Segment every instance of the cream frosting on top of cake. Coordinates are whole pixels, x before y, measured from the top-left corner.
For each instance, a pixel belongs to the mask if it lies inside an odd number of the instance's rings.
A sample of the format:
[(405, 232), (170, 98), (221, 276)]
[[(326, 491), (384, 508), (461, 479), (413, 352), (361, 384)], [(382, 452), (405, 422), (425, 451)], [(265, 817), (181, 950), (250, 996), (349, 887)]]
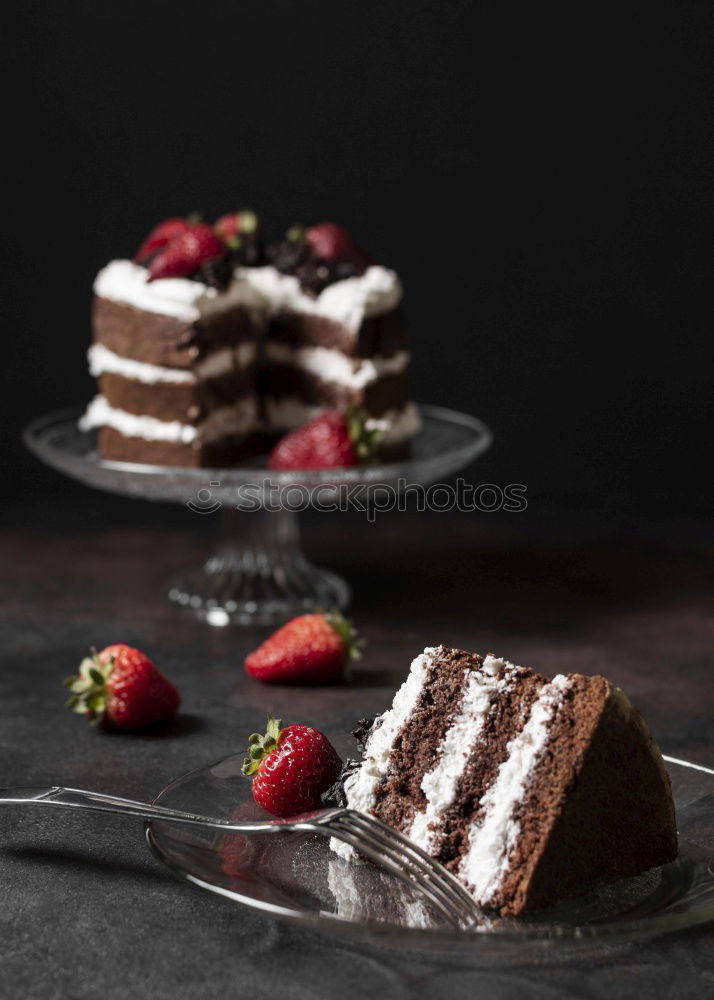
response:
[(241, 305), (249, 309), (273, 314), (287, 310), (321, 316), (339, 323), (356, 333), (364, 319), (384, 314), (397, 306), (402, 298), (402, 288), (396, 273), (379, 265), (369, 266), (362, 275), (347, 278), (329, 285), (315, 298), (305, 293), (296, 277), (283, 274), (271, 266), (237, 269), (232, 282), (224, 292), (200, 282), (186, 278), (167, 278), (149, 282), (147, 269), (129, 260), (114, 260), (101, 270), (95, 279), (94, 290), (97, 296), (189, 322)]
[(257, 291), (261, 293), (271, 313), (290, 311), (320, 316), (340, 323), (353, 332), (357, 332), (363, 319), (385, 314), (395, 308), (401, 300), (403, 294), (401, 284), (395, 272), (380, 265), (371, 265), (361, 275), (344, 279), (328, 285), (320, 294), (313, 298), (303, 290), (296, 276), (283, 274), (272, 266), (240, 269), (238, 273)]
[(147, 269), (129, 260), (112, 260), (98, 274), (94, 283), (94, 291), (97, 296), (148, 311), (170, 316), (188, 323), (194, 322), (206, 316), (242, 305), (251, 310), (260, 310), (264, 308), (264, 303), (258, 291), (248, 282), (237, 275), (225, 291), (220, 291), (201, 282), (184, 278), (167, 278), (149, 282)]

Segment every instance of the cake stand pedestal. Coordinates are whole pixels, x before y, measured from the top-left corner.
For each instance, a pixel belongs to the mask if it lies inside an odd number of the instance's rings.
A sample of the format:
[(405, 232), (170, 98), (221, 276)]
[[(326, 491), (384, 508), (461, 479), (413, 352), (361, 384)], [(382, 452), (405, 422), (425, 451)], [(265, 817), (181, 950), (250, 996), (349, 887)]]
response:
[(211, 625), (276, 625), (307, 611), (349, 606), (350, 586), (338, 576), (311, 564), (301, 550), (297, 513), (310, 507), (333, 512), (351, 508), (361, 510), (377, 499), (383, 510), (390, 496), (395, 501), (408, 486), (428, 486), (466, 467), (490, 446), (491, 432), (476, 418), (440, 407), (420, 406), (423, 427), (413, 441), (411, 458), (399, 462), (358, 468), (277, 473), (253, 464), (222, 469), (189, 469), (105, 461), (97, 452), (95, 434), (78, 429), (79, 408), (52, 413), (33, 421), (23, 433), (27, 447), (46, 464), (94, 488), (153, 501), (183, 503), (192, 513), (222, 517), (223, 541), (201, 566), (187, 571), (169, 583), (168, 596), (173, 603)]
[(194, 612), (198, 618), (212, 625), (243, 624), (269, 625), (284, 621), (300, 613), (317, 609), (346, 608), (350, 602), (350, 588), (342, 578), (310, 563), (301, 551), (298, 518), (295, 512), (284, 509), (266, 510), (249, 511), (227, 511), (221, 514), (224, 539), (222, 545), (202, 565), (181, 574), (170, 583), (168, 598), (178, 606)]

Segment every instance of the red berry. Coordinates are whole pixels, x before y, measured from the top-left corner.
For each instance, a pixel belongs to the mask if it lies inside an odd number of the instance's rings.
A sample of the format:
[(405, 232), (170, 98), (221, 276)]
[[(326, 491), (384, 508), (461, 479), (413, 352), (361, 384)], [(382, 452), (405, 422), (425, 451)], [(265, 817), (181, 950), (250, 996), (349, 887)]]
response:
[(282, 729), (280, 721), (269, 717), (265, 736), (255, 733), (250, 737), (248, 754), (243, 765), (243, 773), (252, 778), (252, 789), (255, 800), (263, 809), (281, 818), (298, 815), (321, 808), (321, 796), (339, 777), (342, 762), (329, 740), (319, 731), (308, 726), (296, 725)]
[(358, 271), (363, 271), (375, 261), (369, 254), (356, 244), (351, 235), (346, 229), (334, 223), (323, 222), (308, 228), (305, 233), (305, 239), (315, 256), (330, 261), (344, 261), (352, 263)]
[(345, 676), (350, 659), (360, 657), (362, 643), (354, 627), (337, 611), (325, 614), (317, 613), (300, 616), (280, 628), (245, 659), (245, 671), (255, 678), (268, 683), (326, 683), (342, 680)]
[(220, 238), (228, 244), (242, 233), (252, 233), (256, 231), (258, 227), (258, 220), (256, 216), (252, 211), (246, 210), (230, 213), (221, 216), (214, 225), (214, 231)]
[(192, 226), (172, 239), (151, 261), (149, 267), (149, 282), (162, 278), (185, 277), (195, 272), (202, 263), (222, 256), (226, 250), (225, 244), (214, 232), (211, 226), (203, 223)]
[(355, 243), (348, 231), (337, 224), (325, 222), (317, 224), (307, 229), (305, 233), (305, 239), (315, 255), (326, 260), (348, 260)]
[(136, 262), (143, 263), (157, 251), (165, 246), (174, 238), (189, 229), (191, 224), (188, 220), (181, 218), (171, 218), (161, 222), (154, 227), (137, 251), (134, 258)]
[(270, 469), (297, 469), (347, 467), (359, 465), (359, 458), (350, 437), (346, 417), (341, 411), (325, 411), (308, 423), (286, 435), (278, 442), (269, 455), (267, 464)]
[(347, 467), (370, 463), (376, 459), (376, 449), (382, 433), (378, 430), (367, 430), (365, 416), (355, 409), (350, 408), (344, 412), (336, 410), (325, 411), (309, 422), (284, 436), (274, 447), (267, 459), (268, 468), (279, 470), (293, 470)]
[(180, 704), (180, 695), (172, 683), (158, 670), (150, 659), (138, 650), (123, 644), (108, 647), (84, 659), (80, 665), (78, 675), (67, 679), (65, 683), (72, 692), (68, 704), (75, 712), (87, 715), (92, 723), (98, 723), (107, 729), (139, 729), (174, 716)]

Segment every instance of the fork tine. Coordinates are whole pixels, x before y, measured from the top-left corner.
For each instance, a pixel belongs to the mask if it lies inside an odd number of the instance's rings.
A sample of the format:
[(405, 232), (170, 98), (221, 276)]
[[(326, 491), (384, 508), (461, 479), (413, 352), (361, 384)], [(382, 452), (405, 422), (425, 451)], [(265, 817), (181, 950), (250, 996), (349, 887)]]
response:
[(349, 815), (350, 821), (363, 828), (369, 829), (381, 837), (390, 839), (408, 856), (411, 863), (417, 866), (431, 878), (438, 881), (443, 890), (464, 913), (465, 918), (475, 919), (481, 916), (479, 908), (468, 892), (453, 875), (433, 858), (399, 832), (368, 815), (351, 810), (345, 810)]
[[(347, 810), (337, 819), (341, 827), (346, 827), (362, 838), (368, 837), (381, 853), (387, 854), (393, 862), (421, 883), (426, 881), (433, 893), (437, 893), (452, 913), (457, 913), (460, 924), (473, 922), (477, 911), (474, 903), (464, 890), (463, 894), (454, 892), (450, 881), (444, 879), (432, 859), (427, 856), (423, 859), (416, 852), (412, 855), (405, 851), (401, 843), (394, 847), (384, 835), (385, 831), (381, 823), (377, 821), (372, 822), (360, 814)], [(413, 846), (406, 841), (408, 847)]]
[(417, 887), (421, 892), (442, 914), (453, 925), (459, 928), (462, 924), (461, 912), (455, 908), (451, 902), (446, 900), (436, 891), (429, 881), (395, 861), (392, 855), (385, 852), (380, 845), (373, 846), (372, 838), (366, 841), (364, 833), (355, 833), (338, 822), (332, 822), (319, 828), (320, 832), (328, 831), (339, 839), (347, 843), (380, 867), (386, 869), (411, 887)]

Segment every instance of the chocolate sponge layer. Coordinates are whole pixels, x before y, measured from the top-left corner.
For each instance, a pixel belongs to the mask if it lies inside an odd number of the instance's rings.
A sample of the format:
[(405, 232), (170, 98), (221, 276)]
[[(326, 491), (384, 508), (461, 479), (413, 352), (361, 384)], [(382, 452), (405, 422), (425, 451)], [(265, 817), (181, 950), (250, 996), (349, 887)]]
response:
[(177, 318), (143, 310), (130, 305), (96, 297), (93, 302), (92, 317), (94, 340), (120, 356), (155, 365), (185, 369), (191, 369), (196, 362), (219, 348), (232, 346), (255, 339), (257, 335), (256, 323), (250, 312), (241, 305), (204, 318), (194, 323), (188, 323)]
[(631, 876), (674, 860), (677, 854), (676, 824), (670, 782), (659, 752), (639, 712), (605, 678), (571, 675), (572, 683), (550, 729), (549, 737), (517, 814), (521, 832), (509, 859), (509, 870), (493, 903), (504, 914), (517, 914), (550, 905), (560, 899), (581, 894), (597, 884)]
[(254, 367), (228, 373), (220, 377), (188, 383), (161, 383), (149, 384), (113, 373), (105, 373), (98, 378), (99, 389), (112, 407), (132, 414), (149, 416), (162, 421), (177, 421), (184, 424), (193, 424), (199, 422), (213, 409), (231, 405), (254, 391)]

